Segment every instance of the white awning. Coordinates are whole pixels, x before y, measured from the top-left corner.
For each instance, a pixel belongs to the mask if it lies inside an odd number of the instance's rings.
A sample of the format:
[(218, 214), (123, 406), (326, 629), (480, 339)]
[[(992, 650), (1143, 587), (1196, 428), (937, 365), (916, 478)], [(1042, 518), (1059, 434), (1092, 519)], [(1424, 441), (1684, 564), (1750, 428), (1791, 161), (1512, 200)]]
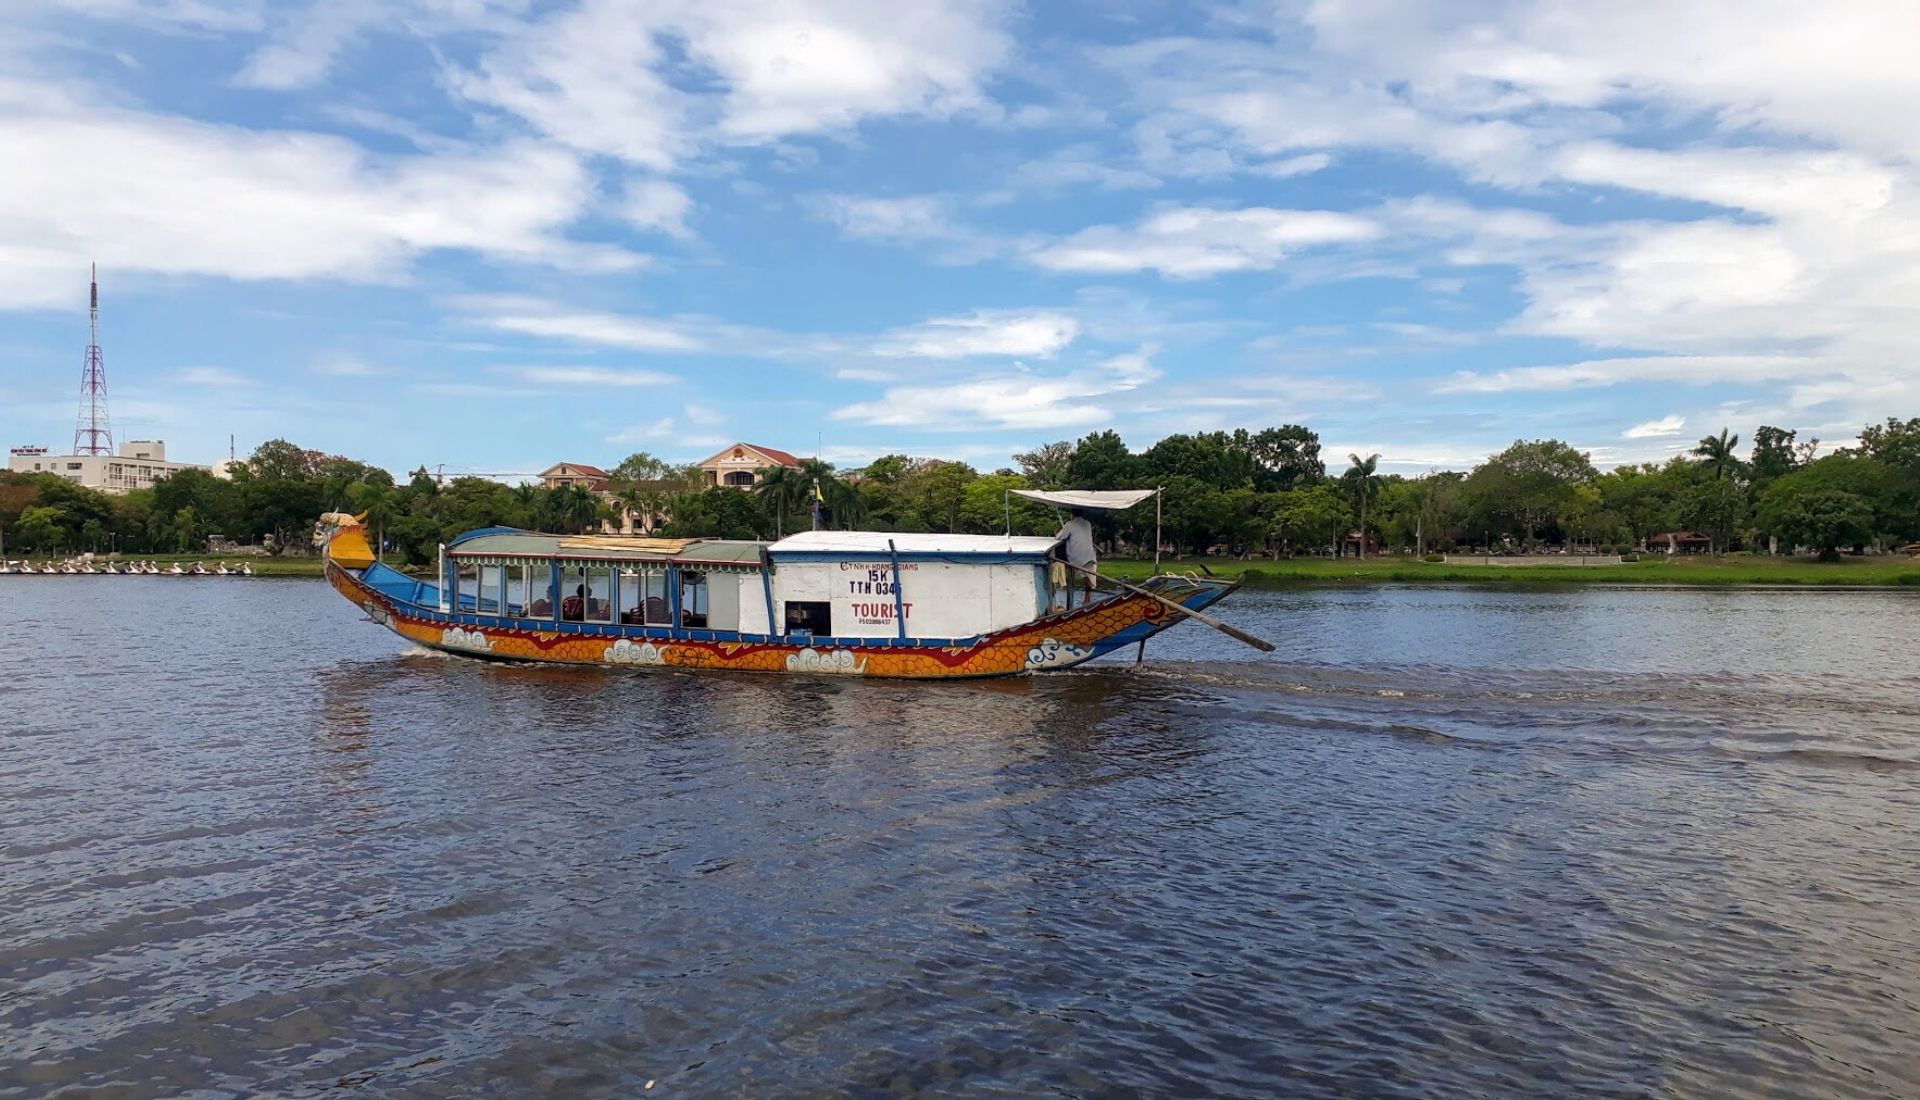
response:
[(1123, 510), (1154, 496), (1157, 489), (1100, 491), (1084, 490), (1065, 490), (1053, 491), (1022, 489), (1014, 489), (1011, 494), (1065, 508), (1086, 508), (1100, 510)]

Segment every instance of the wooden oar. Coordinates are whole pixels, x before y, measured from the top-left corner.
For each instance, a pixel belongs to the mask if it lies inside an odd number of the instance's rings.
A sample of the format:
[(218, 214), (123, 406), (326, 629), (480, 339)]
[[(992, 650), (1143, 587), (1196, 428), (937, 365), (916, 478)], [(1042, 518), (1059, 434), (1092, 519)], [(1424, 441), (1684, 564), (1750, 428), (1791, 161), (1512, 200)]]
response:
[(1147, 589), (1129, 584), (1111, 577), (1106, 577), (1071, 562), (1065, 562), (1068, 568), (1095, 578), (1098, 581), (1107, 581), (1128, 592), (1154, 600), (1171, 610), (1201, 622), (1263, 652), (1273, 652), (1276, 648), (1274, 644), (1230, 625), (1218, 619), (1163, 597)]

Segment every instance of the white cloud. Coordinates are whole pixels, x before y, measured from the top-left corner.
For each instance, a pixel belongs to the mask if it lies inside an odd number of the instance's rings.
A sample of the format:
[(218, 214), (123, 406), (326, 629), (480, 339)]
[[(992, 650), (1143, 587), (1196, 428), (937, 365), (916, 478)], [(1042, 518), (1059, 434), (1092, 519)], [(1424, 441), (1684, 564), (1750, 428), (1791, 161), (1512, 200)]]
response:
[(1908, 157), (1920, 151), (1920, 137), (1888, 103), (1911, 102), (1920, 92), (1920, 79), (1905, 45), (1920, 35), (1920, 8), (1872, 0), (1839, 0), (1813, 8), (1788, 0), (1673, 3), (1654, 6), (1496, 1), (1473, 19), (1461, 19), (1419, 0), (1378, 0), (1364, 5), (1313, 4), (1306, 15), (1322, 50), (1360, 69), (1363, 78), (1404, 80), (1410, 99), (1461, 112), (1477, 107), (1514, 115), (1528, 109), (1591, 110), (1652, 99), (1717, 114), (1732, 128), (1755, 126)]
[(1097, 226), (1028, 251), (1027, 260), (1045, 269), (1102, 274), (1156, 270), (1167, 277), (1197, 279), (1233, 271), (1270, 269), (1282, 263), (1291, 254), (1317, 246), (1370, 241), (1382, 235), (1380, 226), (1368, 218), (1340, 212), (1287, 210), (1257, 207), (1234, 210), (1199, 207), (1168, 207), (1155, 212), (1134, 227)]
[[(1368, 248), (1328, 252), (1293, 268), (1306, 278), (1369, 271), (1445, 283), (1448, 267), (1500, 265), (1516, 270), (1523, 306), (1506, 333), (1567, 338), (1614, 354), (1626, 348), (1685, 367), (1645, 381), (1725, 381), (1789, 392), (1830, 416), (1847, 407), (1870, 417), (1888, 399), (1920, 400), (1920, 384), (1901, 366), (1919, 333), (1908, 306), (1920, 292), (1920, 135), (1909, 109), (1920, 83), (1904, 44), (1920, 27), (1920, 7), (1851, 0), (1813, 7), (1776, 0), (1739, 5), (1700, 0), (1649, 6), (1483, 0), (1468, 16), (1418, 0), (1371, 0), (1365, 3), (1313, 2), (1245, 13), (1207, 34), (1103, 48), (1096, 56), (1127, 83), (1141, 158), (1154, 171), (1218, 174), (1354, 149), (1420, 157), (1471, 180), (1579, 211), (1563, 221), (1537, 213), (1419, 197), (1389, 199), (1373, 212), (1389, 233)], [(1454, 393), (1603, 384), (1598, 376), (1560, 369), (1464, 376)], [(1603, 377), (1635, 381), (1646, 367), (1603, 371)]]
[(976, 356), (1027, 356), (1047, 358), (1071, 344), (1078, 333), (1078, 322), (1070, 315), (1049, 311), (985, 310), (966, 316), (935, 318), (915, 327), (894, 330), (881, 337), (873, 347), (874, 353), (883, 357), (949, 359)]
[(1148, 348), (1106, 360), (1095, 366), (1053, 376), (1024, 372), (979, 376), (963, 382), (934, 385), (897, 385), (889, 388), (879, 400), (842, 407), (832, 414), (834, 419), (880, 426), (934, 430), (1023, 429), (1053, 429), (1112, 421), (1113, 411), (1099, 400), (1135, 390), (1160, 376), (1150, 359), (1154, 349)]
[(314, 374), (332, 377), (369, 377), (387, 373), (383, 369), (367, 362), (359, 357), (343, 354), (327, 354), (315, 360), (311, 368)]
[(685, 220), (691, 209), (691, 200), (685, 191), (668, 181), (655, 179), (633, 179), (627, 185), (619, 209), (620, 217), (640, 230), (659, 232), (672, 237), (684, 238), (690, 235)]
[(1603, 140), (1570, 144), (1555, 155), (1551, 166), (1559, 178), (1699, 201), (1755, 213), (1780, 216), (1811, 215), (1823, 218), (1864, 217), (1888, 206), (1899, 178), (1894, 171), (1860, 155), (1808, 150), (1745, 148), (1707, 148), (1672, 150), (1634, 148)]
[(952, 239), (965, 235), (951, 220), (948, 200), (942, 196), (926, 195), (895, 197), (876, 197), (845, 195), (822, 195), (811, 204), (819, 216), (839, 227), (847, 235), (857, 239), (894, 242), (901, 241)]
[(253, 279), (397, 280), (414, 257), (436, 249), (464, 249), (500, 258), (597, 272), (632, 268), (641, 258), (612, 247), (569, 241), (563, 233), (592, 195), (593, 182), (576, 157), (533, 142), (430, 156), (375, 157), (343, 139), (313, 133), (253, 131), (137, 112), (11, 100), (0, 86), (0, 147), (8, 149), (9, 169), (0, 178), (0, 308), (64, 303), (74, 276), (92, 258), (107, 272), (148, 272)]
[(688, 422), (697, 425), (711, 427), (726, 422), (727, 416), (723, 411), (699, 404), (690, 403), (683, 406), (683, 413)]
[(1333, 163), (1333, 157), (1324, 153), (1309, 153), (1251, 166), (1250, 171), (1254, 174), (1270, 178), (1283, 179), (1322, 171)]
[(606, 437), (606, 442), (614, 444), (629, 445), (654, 440), (673, 438), (676, 434), (676, 424), (673, 417), (667, 416), (656, 420), (631, 426)]
[(331, 68), (336, 58), (361, 31), (366, 23), (379, 18), (378, 8), (352, 0), (330, 0), (303, 10), (297, 19), (291, 21), (284, 35), (255, 51), (233, 80), (239, 86), (282, 91), (306, 87), (319, 81)]
[(1622, 432), (1622, 438), (1631, 440), (1650, 439), (1676, 436), (1684, 432), (1686, 421), (1684, 417), (1676, 414), (1633, 426)]
[(472, 321), (497, 330), (644, 351), (693, 351), (703, 349), (703, 343), (680, 322), (570, 309), (557, 303), (532, 298), (479, 296), (455, 300), (472, 315)]
[(1651, 356), (1583, 361), (1575, 364), (1513, 368), (1487, 372), (1459, 371), (1433, 387), (1433, 392), (1446, 394), (1548, 391), (1602, 387), (1635, 382), (1663, 382), (1702, 385), (1731, 381), (1756, 381), (1785, 379), (1832, 371), (1831, 367), (1809, 359), (1793, 357), (1723, 356)]
[(680, 378), (659, 372), (637, 369), (623, 369), (589, 366), (521, 366), (499, 369), (533, 383), (574, 387), (586, 392), (605, 387), (655, 387), (679, 384)]
[[(944, 116), (985, 103), (979, 81), (1004, 60), (1010, 49), (1000, 4), (931, 1), (916, 5), (909, 19), (883, 0), (662, 0), (644, 5), (622, 0), (586, 0), (577, 7), (528, 23), (470, 70), (455, 71), (452, 83), (466, 97), (516, 114), (558, 141), (662, 171), (704, 143), (759, 145), (790, 137), (851, 128), (868, 119), (907, 115)], [(685, 63), (668, 53), (665, 43), (711, 75), (712, 93), (697, 93), (663, 74)]]
[(659, 171), (670, 169), (686, 147), (686, 103), (655, 70), (666, 60), (656, 33), (658, 26), (639, 5), (596, 1), (530, 25), (480, 61), (477, 70), (456, 69), (448, 75), (452, 87), (470, 100), (512, 112), (555, 140), (581, 150), (603, 154)]
[(249, 386), (254, 384), (253, 380), (226, 368), (207, 366), (194, 366), (181, 369), (173, 375), (175, 381), (184, 385), (215, 387), (226, 387)]
[(264, 24), (258, 0), (53, 0), (52, 6), (97, 19), (144, 23), (163, 26), (180, 26), (209, 31), (250, 31), (260, 29)]
[(1060, 190), (1089, 184), (1107, 190), (1151, 189), (1161, 187), (1161, 179), (1137, 168), (1117, 166), (1097, 145), (1082, 143), (1057, 149), (1046, 156), (1024, 163), (1014, 172), (1012, 182), (1017, 186), (1047, 191)]
[(978, 81), (1010, 53), (1010, 41), (999, 25), (1003, 13), (1000, 3), (930, 1), (916, 4), (908, 18), (888, 0), (701, 0), (684, 23), (691, 52), (711, 63), (728, 86), (719, 130), (729, 138), (751, 142), (853, 126), (866, 118), (915, 113), (939, 117), (983, 103)]

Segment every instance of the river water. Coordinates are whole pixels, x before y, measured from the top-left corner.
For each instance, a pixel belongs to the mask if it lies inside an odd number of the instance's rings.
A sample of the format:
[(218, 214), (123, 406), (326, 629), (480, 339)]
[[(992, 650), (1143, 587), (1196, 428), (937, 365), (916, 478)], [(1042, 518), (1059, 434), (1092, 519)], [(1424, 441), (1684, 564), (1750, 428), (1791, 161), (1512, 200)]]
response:
[(0, 578), (0, 1096), (303, 1096), (342, 1086), (406, 1096), (1006, 1095), (1916, 1097), (1920, 1084), (1920, 600), (1900, 592), (1378, 589), (1237, 594), (1220, 613), (1282, 645), (1266, 658), (1189, 623), (1130, 659), (1032, 679), (937, 685), (497, 666), (412, 652), (315, 581), (100, 577)]

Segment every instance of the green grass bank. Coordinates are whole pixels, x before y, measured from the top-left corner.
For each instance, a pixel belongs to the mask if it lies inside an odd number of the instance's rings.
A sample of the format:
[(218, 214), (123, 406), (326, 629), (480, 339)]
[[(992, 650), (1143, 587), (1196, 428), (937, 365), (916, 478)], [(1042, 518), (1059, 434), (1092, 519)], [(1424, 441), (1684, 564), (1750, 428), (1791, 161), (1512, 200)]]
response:
[[(1920, 586), (1920, 561), (1903, 557), (1881, 556), (1826, 562), (1805, 558), (1734, 555), (1714, 557), (1701, 555), (1680, 557), (1650, 556), (1635, 562), (1605, 565), (1508, 566), (1458, 563), (1430, 563), (1414, 557), (1387, 557), (1363, 560), (1313, 558), (1242, 561), (1222, 558), (1162, 560), (1163, 570), (1200, 572), (1202, 564), (1217, 577), (1243, 578), (1249, 587), (1284, 587), (1298, 585), (1438, 584), (1534, 585), (1627, 584), (1723, 586), (1758, 585), (1836, 586)], [(1151, 560), (1102, 560), (1101, 570), (1123, 580), (1143, 580), (1154, 572)]]

